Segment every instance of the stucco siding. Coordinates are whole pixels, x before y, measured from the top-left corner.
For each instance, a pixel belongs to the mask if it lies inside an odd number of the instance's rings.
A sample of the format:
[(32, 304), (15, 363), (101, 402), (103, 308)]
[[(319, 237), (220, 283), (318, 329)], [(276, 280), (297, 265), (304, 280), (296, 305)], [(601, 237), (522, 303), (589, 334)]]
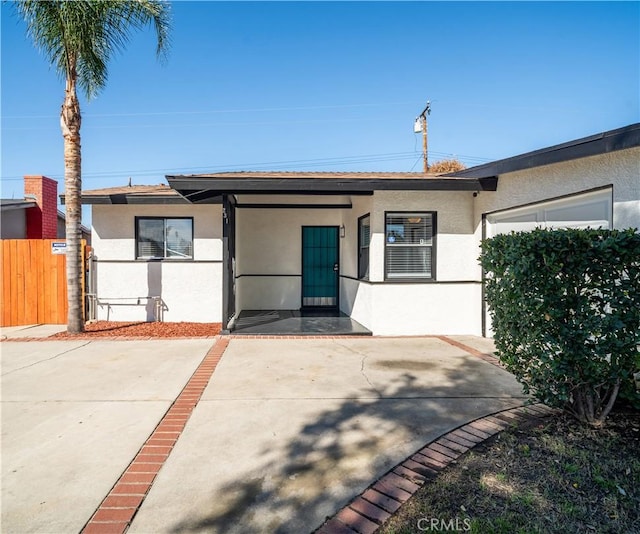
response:
[(375, 335), (428, 335), (437, 334), (460, 335), (482, 335), (481, 283), (458, 284), (378, 284), (373, 286), (373, 320), (370, 328)]
[(619, 229), (640, 226), (640, 147), (594, 156), (515, 172), (499, 176), (497, 192), (481, 192), (475, 200), (474, 214), (476, 229), (480, 230), (482, 214), (589, 190), (600, 187), (612, 185), (614, 206), (613, 227)]
[[(155, 313), (152, 305), (145, 298), (138, 301), (138, 297), (159, 296), (163, 303), (163, 321), (221, 322), (222, 313), (222, 208), (218, 205), (183, 206), (161, 205), (94, 205), (92, 212), (92, 241), (95, 258), (97, 305), (97, 319), (136, 321), (154, 320)], [(194, 227), (193, 260), (186, 261), (176, 260), (151, 261), (135, 259), (135, 216), (164, 217), (193, 217)]]
[(478, 254), (474, 256), (475, 242), (473, 219), (473, 197), (471, 192), (427, 192), (379, 191), (374, 196), (374, 215), (372, 223), (371, 272), (370, 281), (384, 281), (385, 212), (394, 211), (431, 211), (436, 213), (436, 281), (458, 281), (479, 280), (474, 266)]
[[(376, 335), (410, 335), (443, 333), (452, 334), (479, 334), (481, 330), (481, 296), (480, 273), (474, 268), (477, 261), (472, 192), (437, 192), (377, 191), (373, 196), (355, 203), (345, 225), (347, 230), (344, 245), (353, 249), (354, 264), (346, 266), (342, 274), (353, 278), (357, 277), (357, 217), (371, 212), (370, 282), (342, 278), (341, 283), (341, 310), (371, 330)], [(436, 280), (417, 283), (386, 283), (384, 279), (385, 233), (385, 211), (423, 211), (436, 213), (436, 238), (435, 242)]]
[(237, 310), (268, 310), (272, 309), (281, 310), (296, 310), (300, 308), (301, 302), (301, 276), (284, 276), (272, 277), (252, 276), (250, 277), (242, 277), (236, 280), (238, 301)]
[(373, 312), (372, 308), (373, 290), (373, 286), (367, 283), (347, 278), (341, 278), (340, 285), (340, 310), (370, 330), (373, 330)]
[(96, 272), (98, 295), (97, 318), (101, 320), (128, 321), (151, 321), (155, 319), (154, 302), (141, 297), (161, 296), (163, 306), (162, 319), (168, 321), (221, 322), (222, 263), (172, 262), (146, 262), (142, 263), (124, 262), (113, 263), (105, 262), (97, 265)]
[[(302, 243), (302, 226), (340, 226), (343, 222), (345, 209), (308, 209), (300, 208), (274, 209), (264, 208), (256, 209), (250, 208), (236, 210), (236, 272), (237, 310), (299, 309), (301, 305)], [(344, 246), (344, 239), (340, 239), (340, 260), (356, 252)]]
[(341, 254), (340, 271), (341, 275), (356, 278), (358, 277), (358, 220), (360, 217), (371, 213), (373, 205), (373, 196), (355, 196), (351, 198), (352, 204), (352, 209), (343, 211), (343, 223), (345, 226), (345, 236), (341, 241)]
[(92, 211), (92, 243), (99, 260), (135, 260), (135, 217), (194, 217), (194, 241), (193, 248), (194, 260), (222, 261), (222, 209), (220, 205), (94, 205)]

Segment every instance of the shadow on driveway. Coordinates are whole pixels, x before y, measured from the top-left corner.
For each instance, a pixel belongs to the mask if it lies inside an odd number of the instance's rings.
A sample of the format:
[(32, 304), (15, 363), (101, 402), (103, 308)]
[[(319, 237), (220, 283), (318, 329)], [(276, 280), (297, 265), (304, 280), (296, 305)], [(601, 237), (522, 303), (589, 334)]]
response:
[(363, 340), (299, 341), (233, 340), (189, 424), (132, 525), (131, 532), (299, 533), (312, 531), (386, 471), (430, 441), (453, 428), (484, 415), (525, 403), (520, 387), (509, 374), (437, 339), (401, 340)]

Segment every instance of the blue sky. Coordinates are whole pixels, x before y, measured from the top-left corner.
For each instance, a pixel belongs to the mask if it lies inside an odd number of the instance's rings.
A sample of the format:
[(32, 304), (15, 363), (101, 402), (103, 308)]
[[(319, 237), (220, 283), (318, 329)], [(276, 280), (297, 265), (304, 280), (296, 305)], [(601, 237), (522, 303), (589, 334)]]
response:
[[(164, 174), (235, 170), (421, 171), (421, 137), (413, 133), (413, 121), (430, 99), (429, 136), (430, 161), (456, 157), (471, 166), (640, 121), (640, 2), (509, 3), (461, 2), (173, 2), (173, 44), (167, 65), (155, 60), (153, 31), (136, 34), (125, 51), (111, 61), (108, 87), (89, 103), (82, 97), (83, 190), (127, 184), (164, 183)], [(24, 25), (13, 15), (10, 3), (2, 3), (1, 149), (2, 198), (21, 197), (23, 174), (44, 174), (59, 180), (59, 192), (63, 191), (62, 141), (58, 117), (65, 85), (26, 37)]]

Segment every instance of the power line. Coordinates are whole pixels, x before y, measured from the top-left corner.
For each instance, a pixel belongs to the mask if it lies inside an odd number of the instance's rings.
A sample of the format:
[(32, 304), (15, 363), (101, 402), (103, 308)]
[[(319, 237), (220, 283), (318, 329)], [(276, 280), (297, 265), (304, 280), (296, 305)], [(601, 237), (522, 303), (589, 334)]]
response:
[[(129, 169), (100, 172), (87, 172), (82, 175), (83, 180), (94, 180), (114, 177), (133, 176), (176, 174), (187, 174), (201, 172), (218, 172), (242, 170), (256, 170), (260, 168), (283, 169), (299, 167), (312, 167), (346, 165), (360, 165), (366, 163), (373, 163), (397, 161), (410, 161), (414, 162), (410, 170), (414, 169), (417, 159), (423, 156), (413, 150), (412, 152), (402, 152), (321, 158), (257, 162), (249, 163), (220, 164), (192, 167), (185, 167), (146, 169)], [(443, 158), (454, 158), (475, 164), (486, 163), (490, 159), (445, 152), (431, 151), (432, 155)], [(8, 176), (0, 179), (4, 181), (15, 181), (22, 180), (23, 176)], [(61, 177), (56, 173), (44, 173), (54, 177)]]
[[(138, 117), (142, 116), (191, 115), (221, 114), (228, 113), (242, 113), (294, 111), (298, 111), (324, 109), (337, 109), (352, 108), (375, 107), (407, 104), (409, 102), (382, 102), (378, 103), (342, 104), (309, 106), (271, 107), (206, 110), (194, 110), (172, 111), (120, 113), (83, 113), (83, 117)], [(4, 116), (3, 119), (46, 119), (59, 118), (59, 115), (24, 115), (20, 116)]]
[[(102, 125), (91, 124), (84, 126), (83, 131), (89, 130), (122, 129), (130, 130), (135, 129), (154, 129), (169, 128), (173, 130), (179, 128), (209, 127), (213, 126), (217, 127), (226, 126), (245, 126), (295, 124), (324, 123), (356, 122), (369, 121), (375, 121), (375, 118), (365, 118), (323, 119), (278, 120), (270, 121), (242, 121), (226, 122), (204, 123), (181, 123), (159, 124), (136, 124)], [(29, 131), (55, 129), (59, 129), (59, 124), (50, 124), (50, 125), (27, 127), (20, 126), (14, 127), (5, 127), (4, 130), (19, 131)]]

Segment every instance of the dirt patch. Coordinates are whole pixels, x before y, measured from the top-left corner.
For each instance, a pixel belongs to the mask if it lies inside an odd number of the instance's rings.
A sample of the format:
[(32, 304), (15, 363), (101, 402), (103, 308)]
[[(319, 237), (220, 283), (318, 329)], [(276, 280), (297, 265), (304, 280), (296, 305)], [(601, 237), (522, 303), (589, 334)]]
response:
[(212, 337), (220, 333), (221, 323), (171, 322), (130, 322), (98, 321), (85, 325), (85, 332), (80, 334), (70, 334), (66, 332), (60, 332), (46, 339), (69, 339), (88, 338), (92, 339), (103, 338), (180, 338)]
[(382, 534), (412, 534), (419, 531), (437, 531), (453, 524), (460, 531), (503, 534), (510, 533), (640, 533), (640, 412), (612, 413), (603, 429), (595, 430), (580, 424), (568, 416), (560, 415), (542, 423), (510, 428), (473, 449), (427, 483), (378, 531)]

